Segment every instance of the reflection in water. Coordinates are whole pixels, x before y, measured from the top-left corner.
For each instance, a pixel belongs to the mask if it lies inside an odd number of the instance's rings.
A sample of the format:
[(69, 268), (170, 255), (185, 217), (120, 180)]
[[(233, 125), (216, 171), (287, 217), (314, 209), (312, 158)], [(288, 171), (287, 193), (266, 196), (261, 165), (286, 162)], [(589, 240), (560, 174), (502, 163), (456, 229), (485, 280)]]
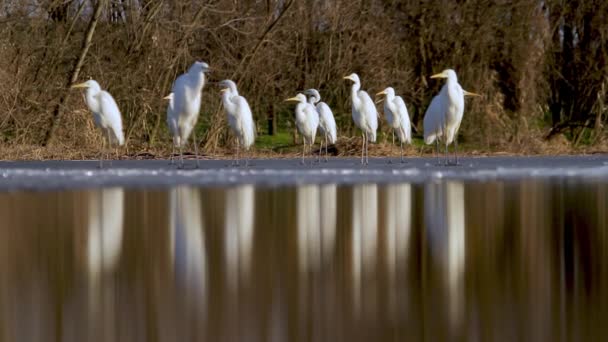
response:
[(169, 210), (170, 252), (172, 259), (177, 284), (185, 297), (190, 301), (195, 301), (196, 306), (203, 310), (205, 309), (207, 283), (205, 246), (201, 210), (200, 190), (186, 187), (179, 187), (169, 191)]
[(434, 256), (444, 270), (448, 288), (450, 322), (453, 329), (457, 328), (463, 316), (463, 303), (464, 291), (463, 277), (465, 269), (465, 208), (464, 187), (462, 183), (450, 181), (445, 183), (430, 183), (425, 185), (425, 222), (431, 250)]
[[(353, 305), (356, 316), (361, 313), (364, 298), (369, 299), (372, 305), (375, 299), (370, 296), (365, 296), (363, 289), (364, 278), (373, 278), (373, 273), (375, 269), (377, 242), (378, 219), (377, 202), (377, 185), (358, 185), (353, 187), (352, 204), (352, 256), (352, 273), (353, 295)], [(369, 292), (374, 293), (372, 288)]]
[[(93, 329), (89, 329), (89, 339), (93, 336), (109, 336), (117, 329), (110, 314), (118, 309), (115, 305), (118, 294), (111, 280), (120, 257), (123, 239), (124, 219), (124, 190), (120, 188), (109, 188), (87, 193), (87, 200), (88, 214), (86, 254), (88, 277), (87, 281), (88, 285), (88, 311), (87, 322), (98, 322)], [(69, 313), (75, 321), (79, 321), (77, 309)], [(75, 333), (70, 340), (77, 340), (81, 332), (74, 331)], [(77, 307), (78, 303), (69, 301), (69, 303)]]
[(254, 212), (255, 208), (254, 195), (254, 189), (252, 185), (244, 185), (226, 189), (225, 216), (224, 234), (227, 266), (227, 271), (228, 281), (233, 291), (237, 290), (239, 282), (239, 272), (246, 282), (249, 277), (254, 231)]
[(89, 274), (92, 283), (96, 283), (101, 272), (111, 272), (115, 267), (120, 255), (123, 236), (124, 200), (124, 191), (120, 188), (110, 188), (101, 190), (97, 192), (90, 192), (88, 198), (87, 262)]
[(395, 317), (397, 313), (398, 297), (399, 289), (401, 285), (396, 278), (399, 266), (406, 264), (406, 259), (409, 248), (409, 243), (411, 227), (411, 218), (412, 196), (410, 184), (399, 184), (385, 188), (384, 195), (385, 199), (383, 216), (385, 221), (385, 248), (389, 287), (387, 301), (391, 317)]
[(167, 190), (133, 190), (111, 189), (65, 192), (1, 193), (0, 203), (0, 341), (101, 341), (118, 340), (141, 341), (271, 341), (540, 340), (602, 340), (608, 329), (608, 223), (608, 184), (571, 180), (411, 184), (338, 186), (332, 185), (311, 185), (294, 188), (258, 188), (248, 185), (221, 189), (179, 187)]

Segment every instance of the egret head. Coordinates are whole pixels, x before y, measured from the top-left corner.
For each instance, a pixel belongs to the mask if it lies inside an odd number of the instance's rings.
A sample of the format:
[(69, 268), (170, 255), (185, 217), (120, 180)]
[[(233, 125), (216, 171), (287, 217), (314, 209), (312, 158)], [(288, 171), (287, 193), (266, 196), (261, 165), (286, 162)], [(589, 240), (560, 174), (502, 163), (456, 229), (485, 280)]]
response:
[(313, 103), (313, 104), (320, 101), (321, 99), (320, 93), (315, 89), (312, 88), (305, 91), (304, 90), (304, 94), (311, 96), (310, 102)]
[(231, 80), (223, 80), (218, 83), (219, 86), (223, 88), (221, 91), (223, 92), (229, 90), (230, 90), (235, 93), (238, 93), (236, 84)]
[(304, 91), (304, 94), (311, 96), (314, 96), (320, 98), (320, 94), (316, 89), (312, 88)]
[(387, 88), (380, 92), (376, 94), (376, 96), (385, 95), (390, 96), (394, 96), (395, 94), (395, 92), (393, 88), (391, 87), (387, 87)]
[(94, 80), (89, 80), (87, 81), (82, 83), (76, 84), (71, 86), (71, 88), (77, 88), (94, 89), (98, 90), (101, 89), (100, 85)]
[(429, 78), (446, 78), (452, 80), (457, 80), (457, 76), (454, 70), (452, 69), (446, 69), (441, 72), (441, 73), (433, 75)]
[(174, 98), (174, 93), (170, 93), (170, 94), (162, 98), (165, 100), (173, 100)]
[(195, 72), (199, 72), (203, 73), (211, 71), (210, 70), (209, 66), (207, 63), (199, 61), (197, 61), (190, 67), (189, 71)]
[(306, 96), (300, 93), (298, 93), (295, 97), (289, 98), (284, 101), (286, 102), (306, 102)]
[(359, 76), (355, 73), (353, 73), (349, 75), (344, 77), (344, 79), (347, 79), (353, 81), (355, 83), (360, 83), (360, 81)]

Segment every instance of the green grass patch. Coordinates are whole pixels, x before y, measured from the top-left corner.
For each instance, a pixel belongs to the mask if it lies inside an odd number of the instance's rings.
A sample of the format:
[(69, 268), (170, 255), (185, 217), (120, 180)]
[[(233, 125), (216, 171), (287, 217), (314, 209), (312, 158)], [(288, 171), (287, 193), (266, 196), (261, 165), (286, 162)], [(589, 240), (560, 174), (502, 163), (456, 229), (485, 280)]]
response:
[(278, 132), (273, 135), (265, 135), (267, 134), (257, 136), (255, 146), (259, 149), (264, 149), (276, 151), (282, 150), (293, 147), (293, 138), (291, 134), (286, 132)]

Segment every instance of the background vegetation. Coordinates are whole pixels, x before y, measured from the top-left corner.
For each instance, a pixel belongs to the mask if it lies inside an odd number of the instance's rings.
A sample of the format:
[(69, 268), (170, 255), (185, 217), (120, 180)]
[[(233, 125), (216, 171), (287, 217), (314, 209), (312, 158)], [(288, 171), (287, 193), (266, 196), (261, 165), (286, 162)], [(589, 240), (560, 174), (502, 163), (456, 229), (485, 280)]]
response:
[(600, 0), (499, 0), (421, 1), (387, 0), (231, 0), (203, 1), (123, 0), (0, 0), (0, 145), (3, 158), (80, 157), (74, 151), (96, 151), (101, 142), (79, 92), (69, 90), (70, 83), (94, 78), (112, 93), (121, 108), (130, 155), (148, 151), (158, 155), (171, 151), (164, 119), (166, 104), (160, 99), (170, 91), (173, 80), (195, 60), (207, 61), (214, 70), (205, 89), (199, 127), (206, 153), (219, 154), (231, 142), (220, 107), (219, 90), (211, 83), (226, 78), (235, 79), (254, 110), (262, 152), (278, 146), (284, 146), (293, 133), (292, 106), (281, 101), (307, 87), (316, 87), (335, 111), (341, 140), (337, 152), (347, 154), (357, 135), (350, 120), (349, 84), (341, 77), (354, 71), (360, 74), (364, 88), (374, 93), (390, 85), (406, 100), (415, 129), (420, 133), (425, 108), (443, 83), (429, 79), (430, 74), (454, 67), (464, 88), (484, 95), (481, 99), (468, 99), (459, 139), (473, 152), (548, 153), (574, 151), (606, 151), (606, 93), (608, 45), (608, 2)]

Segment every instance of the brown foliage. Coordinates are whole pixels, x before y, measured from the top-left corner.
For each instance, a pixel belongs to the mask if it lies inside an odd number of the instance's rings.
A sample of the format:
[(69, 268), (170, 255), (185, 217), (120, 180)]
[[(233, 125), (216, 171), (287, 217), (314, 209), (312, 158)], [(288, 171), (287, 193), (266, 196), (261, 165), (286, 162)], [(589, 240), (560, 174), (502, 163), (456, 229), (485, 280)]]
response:
[[(291, 107), (281, 101), (307, 87), (316, 87), (335, 112), (341, 136), (353, 136), (357, 133), (351, 123), (348, 85), (341, 77), (354, 71), (360, 74), (364, 88), (373, 93), (391, 85), (405, 98), (415, 127), (420, 131), (426, 106), (442, 84), (427, 77), (448, 67), (456, 70), (463, 88), (483, 94), (482, 99), (468, 99), (460, 139), (482, 150), (541, 151), (546, 136), (564, 132), (575, 145), (589, 139), (602, 147), (605, 142), (606, 99), (608, 3), (598, 0), (560, 1), (519, 0), (515, 1), (442, 1), (418, 2), (399, 0), (285, 0), (245, 1), (221, 0), (200, 2), (149, 0), (110, 0), (104, 8), (79, 78), (94, 78), (115, 97), (121, 109), (127, 140), (131, 149), (156, 149), (169, 141), (164, 123), (165, 105), (161, 98), (170, 91), (172, 81), (195, 60), (204, 60), (212, 66), (211, 82), (205, 87), (200, 127), (206, 134), (204, 143), (209, 152), (221, 148), (229, 141), (214, 82), (227, 78), (236, 80), (253, 109), (259, 132), (264, 133), (271, 124), (282, 130), (293, 130)], [(82, 42), (93, 13), (93, 4), (83, 0), (40, 0), (37, 7), (23, 1), (9, 0), (0, 8), (0, 144), (8, 146), (41, 144), (51, 128), (54, 108), (61, 108), (53, 143), (67, 150), (100, 144), (80, 93), (65, 88), (82, 48)]]

